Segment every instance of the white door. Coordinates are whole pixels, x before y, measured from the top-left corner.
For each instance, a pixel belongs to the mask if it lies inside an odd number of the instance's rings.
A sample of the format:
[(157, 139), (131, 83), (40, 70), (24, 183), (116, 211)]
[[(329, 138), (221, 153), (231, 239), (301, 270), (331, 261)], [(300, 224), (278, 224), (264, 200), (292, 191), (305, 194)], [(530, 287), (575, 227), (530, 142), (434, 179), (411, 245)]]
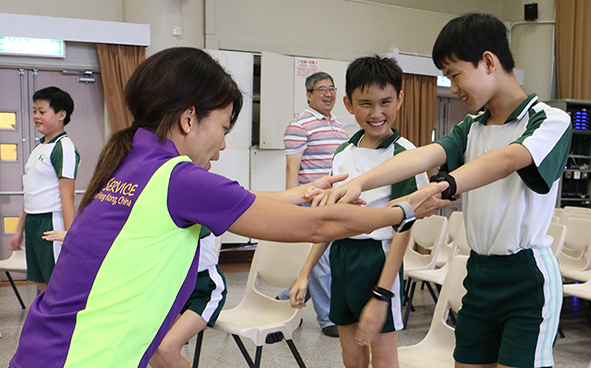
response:
[(8, 246), (15, 225), (23, 205), (23, 181), (24, 167), (30, 153), (40, 138), (32, 122), (32, 97), (35, 91), (50, 86), (56, 86), (66, 91), (72, 96), (75, 106), (71, 121), (66, 127), (66, 131), (76, 145), (81, 157), (76, 184), (76, 201), (79, 202), (94, 171), (99, 154), (104, 144), (104, 108), (102, 83), (99, 76), (95, 74), (95, 82), (86, 84), (77, 82), (77, 76), (56, 71), (44, 71), (17, 69), (0, 69), (0, 224), (1, 228), (0, 243), (0, 259), (8, 258), (10, 254)]

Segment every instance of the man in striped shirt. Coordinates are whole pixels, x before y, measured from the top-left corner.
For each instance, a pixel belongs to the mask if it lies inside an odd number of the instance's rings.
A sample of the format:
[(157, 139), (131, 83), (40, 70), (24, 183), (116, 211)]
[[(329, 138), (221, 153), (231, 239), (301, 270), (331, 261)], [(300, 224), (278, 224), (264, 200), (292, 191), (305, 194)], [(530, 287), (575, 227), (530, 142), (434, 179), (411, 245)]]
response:
[[(307, 77), (305, 84), (308, 107), (288, 125), (284, 138), (284, 143), (286, 155), (286, 189), (311, 182), (323, 176), (330, 174), (334, 152), (340, 145), (348, 140), (348, 136), (341, 123), (330, 115), (336, 100), (336, 90), (333, 79), (330, 75), (324, 72), (318, 72)], [(338, 337), (338, 331), (336, 327), (328, 318), (330, 302), (330, 284), (331, 276), (328, 258), (329, 251), (325, 253), (310, 276), (309, 290), (313, 299), (318, 322), (326, 336)], [(288, 293), (282, 293), (281, 299), (289, 299)]]

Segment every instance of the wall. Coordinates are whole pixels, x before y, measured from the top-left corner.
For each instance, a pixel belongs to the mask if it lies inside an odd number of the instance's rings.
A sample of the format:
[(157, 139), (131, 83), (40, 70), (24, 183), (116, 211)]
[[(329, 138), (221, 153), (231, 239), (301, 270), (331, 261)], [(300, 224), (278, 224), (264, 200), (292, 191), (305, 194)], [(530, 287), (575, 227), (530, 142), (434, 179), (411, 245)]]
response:
[(1, 5), (1, 12), (8, 13), (60, 17), (98, 20), (113, 21), (123, 21), (122, 12), (121, 0), (53, 0), (49, 1), (45, 0), (2, 0)]
[[(527, 22), (527, 24), (515, 24), (511, 33), (511, 47), (517, 68), (525, 70), (523, 87), (526, 93), (536, 92), (542, 101), (556, 98), (553, 83), (555, 76), (554, 38), (555, 30), (554, 24), (542, 24), (534, 22)], [(524, 12), (524, 4), (531, 3), (531, 0), (505, 0), (504, 20), (514, 23), (523, 22)], [(538, 22), (555, 20), (555, 0), (538, 0)]]
[[(197, 1), (189, 0), (121, 0), (123, 3), (123, 18), (126, 22), (150, 24), (151, 46), (147, 47), (146, 54), (149, 56), (163, 49), (171, 47), (186, 46), (202, 48), (204, 44), (203, 37), (204, 0)], [(173, 26), (181, 26), (182, 30), (182, 36), (178, 37), (173, 35)]]

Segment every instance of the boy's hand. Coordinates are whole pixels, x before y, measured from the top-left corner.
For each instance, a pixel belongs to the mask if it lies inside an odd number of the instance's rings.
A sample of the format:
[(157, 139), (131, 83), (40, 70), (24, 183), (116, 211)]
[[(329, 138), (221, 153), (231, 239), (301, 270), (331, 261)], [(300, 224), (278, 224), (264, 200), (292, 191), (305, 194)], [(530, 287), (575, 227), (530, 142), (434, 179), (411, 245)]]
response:
[(12, 251), (22, 250), (21, 246), (23, 238), (23, 234), (18, 232), (15, 232), (11, 238), (10, 242), (9, 243), (9, 249)]
[(289, 294), (291, 306), (294, 308), (302, 308), (306, 306), (305, 299), (306, 293), (308, 286), (308, 278), (299, 277), (298, 278), (292, 287)]
[(320, 196), (315, 197), (312, 202), (312, 207), (329, 205), (337, 203), (342, 203), (365, 204), (360, 202), (359, 196), (361, 195), (361, 187), (355, 184), (355, 181), (351, 181), (336, 188), (331, 189), (327, 190)]
[[(310, 183), (303, 185), (307, 187), (304, 197), (308, 201), (312, 200), (312, 206), (315, 207), (314, 202), (319, 200), (323, 197), (327, 190), (332, 189), (332, 184), (346, 180), (349, 174), (339, 174), (341, 175), (329, 176), (325, 176)], [(363, 205), (367, 203), (363, 200), (359, 198), (351, 202), (354, 204)]]
[(44, 232), (42, 238), (47, 241), (63, 241), (67, 233), (67, 231), (54, 230), (52, 231), (48, 231)]
[(370, 346), (371, 343), (376, 340), (379, 335), (380, 334), (386, 320), (386, 315), (389, 307), (389, 303), (372, 298), (371, 298), (362, 310), (355, 335), (355, 338), (358, 344), (362, 346)]
[(394, 200), (389, 203), (390, 206), (402, 200), (407, 200), (414, 210), (415, 216), (418, 220), (432, 215), (435, 211), (448, 205), (451, 201), (441, 199), (441, 194), (448, 186), (448, 182), (441, 182), (439, 183), (431, 183), (425, 186), (411, 194), (405, 197), (399, 198)]

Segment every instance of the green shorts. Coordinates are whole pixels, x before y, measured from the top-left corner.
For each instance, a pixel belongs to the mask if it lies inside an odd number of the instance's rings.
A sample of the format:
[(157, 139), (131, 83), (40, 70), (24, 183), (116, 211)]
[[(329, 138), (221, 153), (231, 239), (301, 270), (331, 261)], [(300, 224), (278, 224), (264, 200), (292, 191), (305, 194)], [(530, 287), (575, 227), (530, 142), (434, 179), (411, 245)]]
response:
[(496, 363), (516, 367), (544, 367), (553, 366), (552, 348), (557, 332), (562, 302), (562, 281), (557, 261), (549, 247), (542, 249), (528, 249), (509, 256), (484, 256), (471, 252), (467, 265), (467, 276), (463, 283), (467, 291), (462, 300), (462, 307), (458, 313), (458, 320), (455, 332), (456, 344), (454, 359), (458, 362), (466, 364), (489, 364)]
[[(377, 283), (381, 274), (385, 260), (386, 254), (382, 246), (382, 242), (371, 239), (364, 240), (348, 239), (333, 241), (331, 246), (330, 261), (332, 277), (329, 319), (337, 325), (348, 325), (358, 322), (363, 309), (372, 296), (372, 289)], [(383, 333), (401, 330), (403, 326), (401, 315), (401, 300), (400, 273), (391, 289), (394, 293), (382, 332)]]
[(222, 309), (226, 299), (226, 284), (224, 275), (219, 270), (218, 266), (216, 265), (198, 273), (195, 288), (182, 310), (181, 314), (187, 310), (191, 310), (202, 317), (207, 322), (208, 326), (213, 327)]
[(26, 214), (25, 221), (25, 240), (27, 267), (27, 279), (34, 282), (43, 283), (48, 283), (61, 248), (61, 242), (52, 242), (42, 239), (44, 231), (59, 230), (63, 230), (63, 220), (61, 216), (61, 212), (53, 212), (55, 213), (31, 214)]

